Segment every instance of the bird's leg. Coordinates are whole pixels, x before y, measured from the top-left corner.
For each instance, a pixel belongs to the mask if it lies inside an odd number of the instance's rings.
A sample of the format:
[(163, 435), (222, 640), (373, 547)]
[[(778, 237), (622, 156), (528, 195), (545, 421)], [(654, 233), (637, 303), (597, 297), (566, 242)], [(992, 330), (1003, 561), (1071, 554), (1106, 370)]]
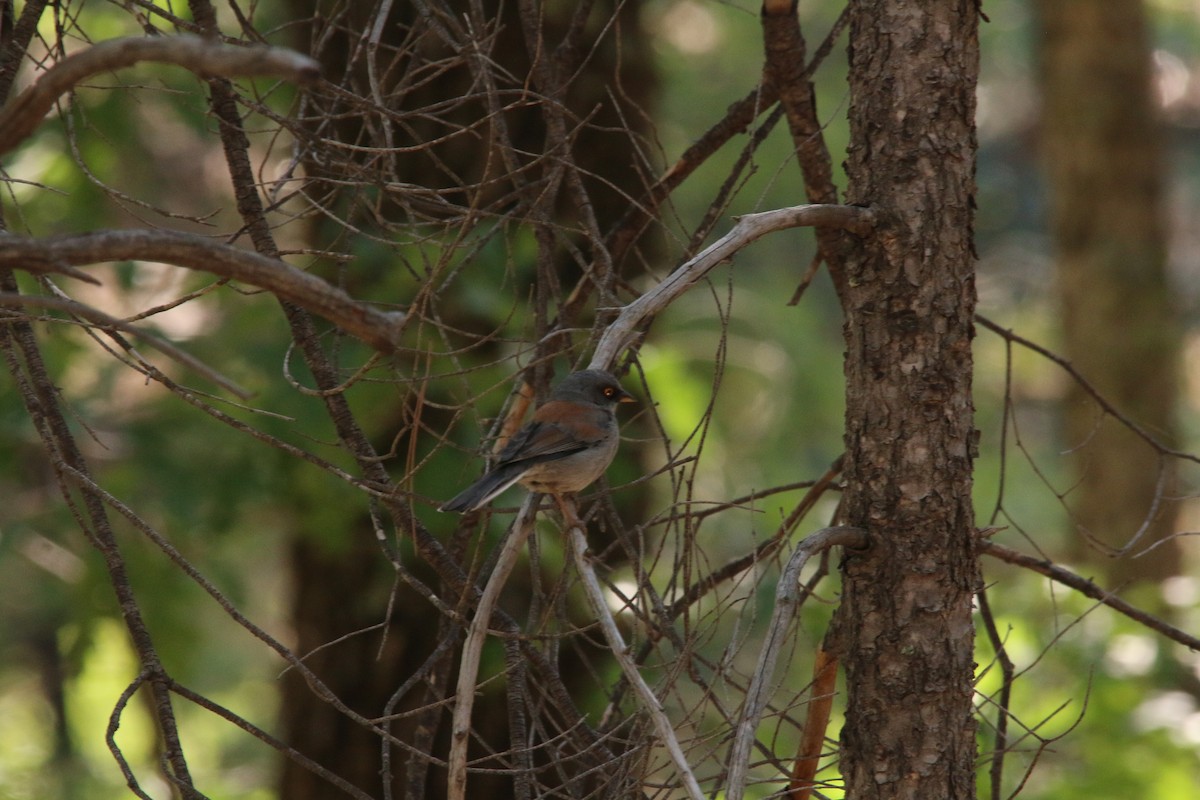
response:
[(556, 494), (552, 495), (564, 519), (564, 523), (568, 528), (577, 525), (582, 526), (582, 521), (579, 519), (574, 494)]

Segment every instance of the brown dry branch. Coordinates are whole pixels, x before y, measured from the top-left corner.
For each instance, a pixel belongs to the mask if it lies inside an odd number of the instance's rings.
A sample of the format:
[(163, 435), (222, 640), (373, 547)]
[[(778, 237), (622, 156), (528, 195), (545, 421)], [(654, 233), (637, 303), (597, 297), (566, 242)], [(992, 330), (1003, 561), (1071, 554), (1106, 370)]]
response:
[[(833, 180), (833, 162), (824, 140), (823, 127), (817, 116), (815, 91), (808, 73), (802, 69), (806, 56), (806, 44), (801, 30), (794, 0), (763, 0), (762, 23), (766, 59), (764, 71), (767, 81), (777, 91), (787, 119), (808, 199), (811, 203), (834, 204), (838, 202), (838, 193)], [(819, 255), (829, 266), (832, 276), (841, 296), (845, 279), (841, 259), (841, 234), (839, 230), (825, 227), (816, 230)], [(833, 30), (838, 31), (846, 18), (844, 13)]]
[(401, 312), (385, 312), (352, 298), (342, 290), (281, 260), (184, 232), (155, 230), (110, 230), (77, 235), (39, 238), (0, 235), (0, 268), (15, 269), (38, 274), (62, 273), (62, 265), (77, 267), (108, 262), (130, 260), (154, 261), (206, 272), (241, 281), (269, 291), (282, 302), (291, 303), (322, 316), (381, 352), (392, 352), (399, 348), (406, 315)]
[(1200, 651), (1200, 638), (1179, 629), (1153, 615), (1141, 610), (1093, 582), (1043, 558), (1032, 557), (991, 541), (980, 541), (979, 546), (980, 552), (994, 557), (1002, 561), (1029, 569), (1077, 591), (1087, 597), (1094, 599), (1126, 616), (1139, 624), (1195, 651)]
[[(620, 260), (632, 242), (654, 216), (671, 193), (732, 138), (746, 131), (757, 116), (779, 103), (779, 84), (775, 81), (765, 78), (742, 98), (729, 106), (724, 117), (691, 144), (647, 191), (646, 196), (632, 205), (606, 239), (614, 261)], [(803, 71), (803, 80), (808, 80), (831, 52), (835, 42), (848, 24), (849, 11), (848, 7), (841, 14)], [(571, 297), (583, 294), (578, 286)]]
[[(659, 211), (661, 206), (671, 193), (689, 177), (721, 147), (735, 136), (746, 131), (754, 120), (777, 102), (777, 94), (770, 85), (759, 85), (729, 107), (724, 118), (714, 125), (678, 158), (647, 191), (646, 196), (632, 205), (607, 238), (607, 246), (615, 260), (620, 260), (633, 242)], [(573, 298), (587, 295), (583, 290), (585, 282), (572, 293)]]
[(312, 84), (320, 77), (319, 65), (312, 59), (289, 50), (259, 46), (236, 46), (188, 35), (158, 37), (134, 37), (105, 41), (63, 59), (41, 74), (34, 83), (0, 110), (0, 156), (20, 145), (39, 125), (58, 99), (92, 76), (148, 61), (180, 66), (201, 76), (238, 77), (276, 77), (302, 84)]
[[(10, 19), (5, 19), (5, 29), (0, 37), (0, 81), (0, 99), (7, 99), (20, 66), (34, 37), (38, 34), (38, 25), (49, 0), (31, 0), (25, 3), (19, 19), (12, 25)], [(5, 4), (5, 9), (11, 12), (13, 4)]]
[(809, 800), (815, 787), (815, 777), (825, 745), (825, 735), (831, 714), (838, 670), (838, 659), (823, 647), (819, 647), (814, 658), (811, 697), (800, 742), (789, 783), (787, 800)]

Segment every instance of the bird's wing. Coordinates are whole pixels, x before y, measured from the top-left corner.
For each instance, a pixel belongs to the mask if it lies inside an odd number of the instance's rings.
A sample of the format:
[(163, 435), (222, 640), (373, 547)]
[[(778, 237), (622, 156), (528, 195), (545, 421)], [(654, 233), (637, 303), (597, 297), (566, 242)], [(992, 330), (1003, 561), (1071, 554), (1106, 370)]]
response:
[(531, 422), (519, 430), (498, 455), (497, 466), (513, 463), (541, 462), (563, 457), (592, 447), (603, 441), (606, 431), (604, 426), (605, 412), (601, 409), (585, 409), (582, 414), (577, 404), (564, 401), (551, 401), (539, 408)]

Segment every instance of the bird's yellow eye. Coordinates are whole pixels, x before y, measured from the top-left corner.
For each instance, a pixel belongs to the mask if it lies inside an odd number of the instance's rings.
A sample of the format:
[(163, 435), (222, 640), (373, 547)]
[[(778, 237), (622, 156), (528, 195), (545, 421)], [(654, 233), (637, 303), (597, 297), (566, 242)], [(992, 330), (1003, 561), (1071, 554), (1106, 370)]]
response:
[(605, 397), (610, 398), (615, 395), (615, 389), (612, 387), (606, 387), (602, 390)]

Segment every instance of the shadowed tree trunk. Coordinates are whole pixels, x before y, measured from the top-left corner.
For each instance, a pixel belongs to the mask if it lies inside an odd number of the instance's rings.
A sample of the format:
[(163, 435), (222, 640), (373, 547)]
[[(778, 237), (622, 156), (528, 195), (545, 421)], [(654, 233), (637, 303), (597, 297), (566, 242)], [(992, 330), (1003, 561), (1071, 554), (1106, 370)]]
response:
[(849, 248), (845, 277), (846, 468), (845, 523), (868, 530), (873, 544), (866, 553), (849, 553), (844, 564), (844, 589), (831, 641), (847, 669), (847, 714), (841, 737), (841, 766), (849, 798), (974, 798), (976, 752), (972, 714), (973, 660), (972, 597), (979, 585), (971, 494), (975, 434), (971, 393), (973, 318), (975, 297), (972, 237), (975, 151), (974, 108), (978, 69), (977, 4), (968, 0), (936, 0), (919, 4), (883, 0), (852, 2), (850, 85), (852, 94), (847, 203), (871, 205), (882, 217), (877, 231)]
[[(1166, 225), (1163, 206), (1162, 137), (1153, 91), (1146, 13), (1142, 0), (1061, 0), (1034, 4), (1040, 16), (1043, 105), (1042, 141), (1051, 201), (1051, 228), (1056, 248), (1065, 355), (1116, 408), (1171, 447), (1174, 439), (1172, 414), (1177, 393), (1180, 334), (1166, 275)], [(1156, 580), (1178, 572), (1179, 547), (1172, 542), (1138, 558), (1097, 558), (1096, 541), (1101, 552), (1123, 548), (1149, 520), (1149, 526), (1131, 550), (1135, 554), (1174, 530), (1171, 507), (1152, 515), (1156, 498), (1171, 491), (1171, 464), (1122, 425), (1103, 415), (1093, 400), (1072, 382), (1064, 401), (1066, 440), (1079, 481), (1068, 497), (1079, 538), (1074, 554), (1104, 563), (1113, 585), (1132, 579)]]

